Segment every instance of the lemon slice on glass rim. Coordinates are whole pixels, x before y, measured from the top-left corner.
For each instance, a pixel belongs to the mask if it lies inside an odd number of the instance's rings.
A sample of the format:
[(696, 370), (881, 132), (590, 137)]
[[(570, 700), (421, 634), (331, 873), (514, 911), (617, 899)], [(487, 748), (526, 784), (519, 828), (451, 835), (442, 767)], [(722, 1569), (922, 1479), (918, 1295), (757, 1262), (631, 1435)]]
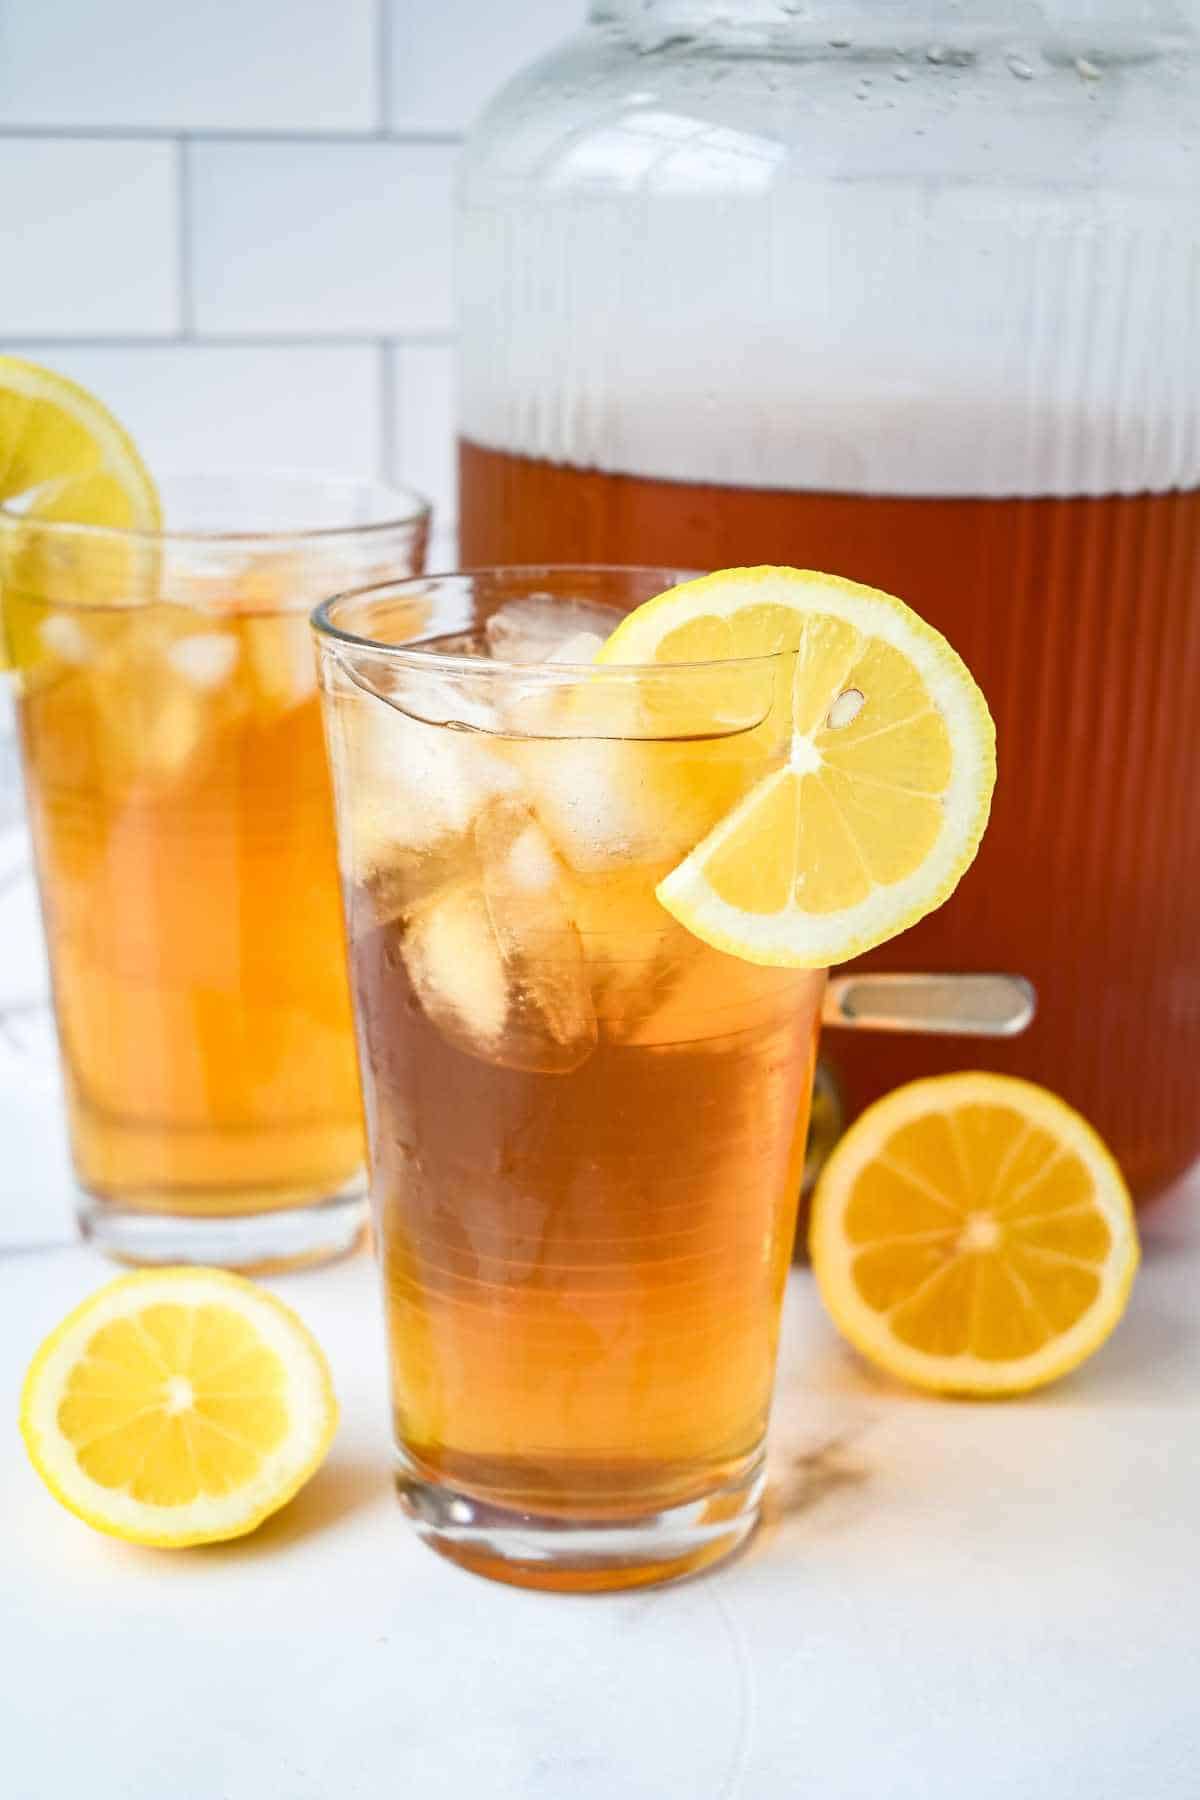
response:
[(153, 531), (160, 523), (156, 487), (128, 434), (101, 402), (80, 385), (53, 371), (12, 356), (0, 355), (0, 506), (10, 507), (28, 495), (20, 514), (31, 519)]
[[(83, 531), (77, 539), (40, 532), (38, 526), (72, 524), (151, 534), (162, 527), (156, 486), (129, 435), (98, 399), (69, 378), (23, 359), (0, 354), (0, 592), (37, 601), (92, 604), (151, 594), (158, 561), (151, 542), (117, 544)], [(5, 661), (19, 665), (36, 655), (36, 645), (21, 642), (22, 625), (6, 607), (4, 640), (8, 640)]]
[(819, 572), (769, 566), (723, 571), (681, 584), (635, 609), (614, 631), (597, 655), (600, 665), (691, 663), (789, 653), (790, 686), (779, 703), (790, 708), (790, 748), (785, 761), (765, 774), (662, 881), (656, 891), (663, 906), (703, 941), (746, 960), (784, 966), (819, 967), (847, 960), (897, 935), (946, 900), (972, 861), (987, 821), (995, 775), (995, 732), (985, 701), (962, 660), (942, 636), (901, 601), (879, 590)]

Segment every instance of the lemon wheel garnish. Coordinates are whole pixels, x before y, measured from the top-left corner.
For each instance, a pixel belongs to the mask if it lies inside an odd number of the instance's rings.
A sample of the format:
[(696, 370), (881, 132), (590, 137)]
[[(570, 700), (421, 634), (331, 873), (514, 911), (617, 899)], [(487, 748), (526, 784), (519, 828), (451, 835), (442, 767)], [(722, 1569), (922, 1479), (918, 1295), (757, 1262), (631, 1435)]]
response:
[(157, 561), (152, 542), (117, 544), (86, 533), (64, 542), (38, 527), (66, 523), (152, 534), (162, 526), (156, 487), (128, 434), (95, 396), (67, 378), (23, 359), (0, 355), (0, 599), (4, 600), (0, 664), (22, 667), (39, 658), (38, 630), (41, 603), (111, 604), (152, 597)]
[(22, 359), (0, 354), (0, 504), (9, 505), (29, 495), (28, 518), (154, 531), (160, 523), (156, 488), (128, 434), (96, 397), (66, 377)]
[(891, 1093), (864, 1112), (838, 1144), (821, 1176), (813, 1202), (809, 1249), (820, 1294), (838, 1329), (870, 1361), (906, 1382), (935, 1391), (981, 1396), (1015, 1394), (1039, 1387), (1078, 1366), (1107, 1339), (1123, 1313), (1138, 1261), (1138, 1240), (1128, 1191), (1116, 1163), (1093, 1128), (1063, 1100), (1033, 1083), (991, 1073), (964, 1073), (913, 1082)]
[(320, 1348), (295, 1314), (264, 1290), (236, 1276), (215, 1270), (174, 1268), (125, 1276), (102, 1288), (71, 1313), (43, 1343), (27, 1372), (21, 1400), (21, 1428), (34, 1466), (59, 1502), (100, 1531), (143, 1545), (179, 1547), (238, 1537), (252, 1530), (296, 1493), (327, 1454), (338, 1414), (328, 1368)]
[(599, 653), (601, 663), (692, 663), (788, 652), (781, 665), (788, 678), (776, 700), (785, 717), (785, 754), (657, 887), (661, 903), (698, 937), (737, 956), (762, 963), (817, 967), (846, 960), (894, 936), (946, 900), (972, 860), (987, 820), (995, 774), (994, 730), (985, 702), (964, 664), (945, 639), (901, 601), (872, 588), (812, 571), (766, 567), (724, 571), (683, 584), (642, 605), (622, 622)]

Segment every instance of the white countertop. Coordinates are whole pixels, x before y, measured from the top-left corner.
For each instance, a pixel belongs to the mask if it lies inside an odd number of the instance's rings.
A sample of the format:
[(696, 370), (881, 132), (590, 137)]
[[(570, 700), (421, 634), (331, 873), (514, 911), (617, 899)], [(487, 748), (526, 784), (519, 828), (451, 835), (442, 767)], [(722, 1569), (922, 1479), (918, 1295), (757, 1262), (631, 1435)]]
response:
[[(624, 1596), (563, 1598), (496, 1587), (442, 1562), (410, 1534), (388, 1486), (382, 1327), (368, 1258), (272, 1283), (310, 1323), (330, 1354), (344, 1419), (328, 1463), (285, 1512), (241, 1544), (180, 1553), (141, 1551), (91, 1533), (45, 1494), (8, 1427), (0, 1477), (2, 1791), (16, 1800), (395, 1800), (396, 1795), (506, 1800), (867, 1800), (1194, 1800), (1200, 1789), (1200, 1326), (1200, 1192), (1194, 1186), (1147, 1217), (1147, 1256), (1126, 1324), (1090, 1367), (1034, 1401), (979, 1406), (922, 1399), (876, 1381), (832, 1336), (804, 1271), (793, 1274), (774, 1428), (774, 1521), (736, 1564), (677, 1587)], [(61, 1247), (0, 1256), (0, 1412), (12, 1421), (24, 1366), (43, 1333), (113, 1270), (89, 1249)]]
[[(0, 1448), (0, 1790), (7, 1800), (477, 1800), (1167, 1800), (1200, 1796), (1200, 1181), (1146, 1215), (1146, 1256), (1127, 1321), (1090, 1366), (1038, 1399), (984, 1406), (923, 1399), (877, 1380), (834, 1338), (805, 1271), (792, 1276), (773, 1432), (772, 1522), (737, 1563), (677, 1587), (621, 1596), (565, 1598), (496, 1587), (442, 1562), (410, 1534), (389, 1487), (381, 1316), (368, 1258), (270, 1283), (310, 1322), (330, 1356), (344, 1416), (330, 1459), (296, 1502), (241, 1544), (180, 1553), (135, 1550), (93, 1533), (53, 1503), (27, 1465), (14, 1424), (20, 1380), (35, 1346), (66, 1310), (115, 1271), (71, 1240), (69, 1177), (53, 1080), (31, 1077), (22, 1046), (37, 1037), (36, 1014), (0, 1018), (0, 1413), (9, 1421)], [(28, 894), (0, 877), (0, 990), (9, 995), (41, 991)]]

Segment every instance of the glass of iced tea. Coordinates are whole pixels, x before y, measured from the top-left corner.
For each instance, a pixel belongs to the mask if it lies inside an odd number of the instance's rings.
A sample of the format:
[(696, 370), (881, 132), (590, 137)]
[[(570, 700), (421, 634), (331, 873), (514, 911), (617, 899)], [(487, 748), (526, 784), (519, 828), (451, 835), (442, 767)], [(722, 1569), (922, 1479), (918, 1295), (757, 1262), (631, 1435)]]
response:
[(162, 533), (116, 531), (0, 515), (5, 632), (14, 674), (27, 797), (48, 946), (83, 1230), (109, 1253), (136, 1263), (197, 1261), (249, 1268), (315, 1261), (351, 1248), (366, 1217), (361, 1115), (343, 947), (331, 800), (308, 615), (319, 599), (353, 583), (422, 568), (430, 509), (419, 496), (363, 481), (246, 474), (164, 482)]
[(423, 1538), (454, 1561), (507, 1582), (569, 1590), (627, 1586), (682, 1574), (728, 1554), (757, 1520), (779, 1318), (799, 1191), (823, 973), (758, 967), (706, 947), (659, 906), (655, 884), (752, 782), (786, 757), (791, 722), (781, 657), (646, 669), (591, 666), (597, 648), (622, 613), (681, 578), (667, 569), (513, 568), (434, 577), (341, 595), (315, 613), (337, 808), (379, 1250), (385, 1292), (400, 1495)]

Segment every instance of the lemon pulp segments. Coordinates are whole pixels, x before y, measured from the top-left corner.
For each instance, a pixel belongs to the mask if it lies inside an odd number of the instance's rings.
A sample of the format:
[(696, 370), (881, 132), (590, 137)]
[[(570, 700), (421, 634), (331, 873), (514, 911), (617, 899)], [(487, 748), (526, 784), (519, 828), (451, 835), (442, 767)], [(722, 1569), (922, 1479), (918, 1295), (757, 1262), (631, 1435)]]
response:
[(1094, 1130), (1064, 1102), (1035, 1084), (993, 1074), (967, 1073), (911, 1083), (868, 1108), (836, 1147), (817, 1185), (810, 1236), (814, 1272), (826, 1306), (840, 1329), (871, 1360), (905, 1380), (936, 1390), (980, 1394), (1018, 1393), (1041, 1385), (1082, 1362), (1111, 1333), (1124, 1308), (1139, 1256), (1129, 1194), (1115, 1163)]

